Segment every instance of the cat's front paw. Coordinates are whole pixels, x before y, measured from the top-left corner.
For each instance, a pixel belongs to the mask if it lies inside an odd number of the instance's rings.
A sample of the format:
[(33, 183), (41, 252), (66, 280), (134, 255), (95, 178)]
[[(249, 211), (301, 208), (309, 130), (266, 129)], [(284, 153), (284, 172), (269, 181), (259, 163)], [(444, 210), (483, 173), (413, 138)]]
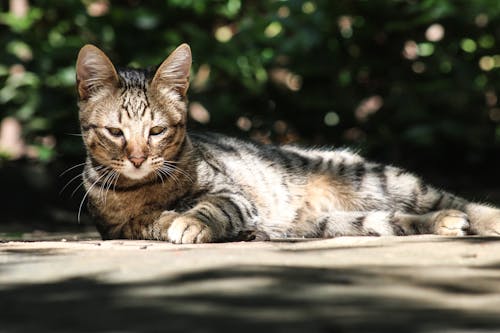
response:
[(193, 217), (189, 216), (178, 216), (172, 223), (169, 228), (167, 232), (168, 240), (173, 243), (180, 244), (205, 243), (213, 241), (213, 237), (211, 229), (205, 224), (199, 220)]
[(448, 236), (462, 236), (466, 235), (469, 231), (470, 227), (469, 219), (467, 214), (457, 210), (450, 210), (443, 210), (436, 213), (434, 223), (434, 231), (436, 234)]

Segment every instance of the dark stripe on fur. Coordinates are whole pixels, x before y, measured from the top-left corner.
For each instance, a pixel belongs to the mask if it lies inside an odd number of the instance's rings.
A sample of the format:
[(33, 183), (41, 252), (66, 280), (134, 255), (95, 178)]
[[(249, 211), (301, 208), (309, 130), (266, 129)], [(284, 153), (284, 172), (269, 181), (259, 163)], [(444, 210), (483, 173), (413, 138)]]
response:
[(245, 220), (242, 213), (241, 209), (238, 204), (233, 201), (234, 200), (227, 198), (229, 199), (226, 199), (227, 204), (231, 206), (235, 212), (238, 217), (240, 221), (240, 223), (244, 224)]
[(327, 226), (330, 220), (330, 218), (329, 217), (325, 217), (321, 219), (318, 224), (318, 236), (321, 237), (325, 237), (325, 234)]
[(411, 234), (418, 234), (422, 233), (420, 231), (418, 222), (414, 221), (410, 223)]
[(444, 198), (444, 193), (440, 193), (438, 198), (433, 205), (430, 210), (431, 212), (439, 210), (442, 202)]
[(359, 230), (362, 230), (364, 226), (364, 222), (366, 218), (366, 215), (364, 215), (356, 217), (352, 224)]
[(228, 224), (230, 230), (234, 230), (233, 220), (231, 215), (225, 210), (223, 204), (217, 203), (213, 203), (214, 207), (222, 212), (222, 214), (226, 217)]
[(356, 163), (353, 167), (353, 178), (354, 176), (353, 182), (358, 192), (361, 189), (366, 170), (365, 166), (363, 162), (358, 162), (360, 163)]
[[(322, 165), (324, 161), (323, 158), (319, 157), (312, 161), (310, 168), (314, 171), (320, 171)], [(329, 163), (332, 161), (330, 160), (327, 162)]]
[(343, 176), (344, 175), (346, 170), (346, 166), (344, 160), (343, 160), (338, 164), (338, 168), (337, 173), (339, 176)]
[(428, 187), (424, 182), (420, 180), (419, 183), (420, 194), (424, 195), (428, 193)]
[[(210, 225), (212, 221), (212, 218), (209, 216), (210, 212), (204, 213), (201, 209), (203, 208), (197, 209), (195, 213), (197, 218), (198, 218), (207, 224), (208, 225)], [(205, 208), (204, 210), (206, 210)], [(201, 216), (201, 219), (200, 218)]]
[(394, 214), (389, 218), (389, 222), (392, 229), (394, 235), (400, 236), (404, 236), (406, 234), (403, 227), (400, 224), (399, 226), (400, 221), (396, 216), (395, 218)]
[(372, 171), (377, 174), (377, 175), (379, 179), (381, 189), (383, 194), (386, 195), (388, 194), (387, 178), (386, 171), (386, 166), (384, 165), (376, 165), (376, 166), (372, 168)]

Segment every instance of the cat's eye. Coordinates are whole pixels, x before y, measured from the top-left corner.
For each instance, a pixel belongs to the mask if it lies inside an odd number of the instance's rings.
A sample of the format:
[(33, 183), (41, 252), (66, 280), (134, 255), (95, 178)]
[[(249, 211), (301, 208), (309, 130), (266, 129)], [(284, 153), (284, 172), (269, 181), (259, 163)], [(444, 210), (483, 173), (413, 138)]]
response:
[(158, 135), (164, 132), (165, 130), (165, 128), (160, 126), (156, 126), (151, 128), (149, 134), (152, 135)]
[(117, 137), (121, 137), (123, 134), (123, 132), (118, 128), (110, 127), (106, 127), (107, 131), (113, 136)]

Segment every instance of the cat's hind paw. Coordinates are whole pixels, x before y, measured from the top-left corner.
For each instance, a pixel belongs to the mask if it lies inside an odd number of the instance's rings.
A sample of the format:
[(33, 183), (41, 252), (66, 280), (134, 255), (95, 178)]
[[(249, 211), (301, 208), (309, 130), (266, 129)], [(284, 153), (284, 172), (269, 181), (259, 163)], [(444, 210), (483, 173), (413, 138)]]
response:
[(434, 218), (434, 233), (439, 235), (452, 236), (464, 236), (469, 233), (470, 225), (468, 216), (466, 213), (456, 210), (444, 210), (437, 212)]
[(205, 224), (199, 220), (193, 217), (189, 216), (180, 216), (174, 220), (170, 226), (167, 232), (168, 240), (173, 243), (180, 244), (207, 243), (213, 241), (212, 233), (209, 227)]

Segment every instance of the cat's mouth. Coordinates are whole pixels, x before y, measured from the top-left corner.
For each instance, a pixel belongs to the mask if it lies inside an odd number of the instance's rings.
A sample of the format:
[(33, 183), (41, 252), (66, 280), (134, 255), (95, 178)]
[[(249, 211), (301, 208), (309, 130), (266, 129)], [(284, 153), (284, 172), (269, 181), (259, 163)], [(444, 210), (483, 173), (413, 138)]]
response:
[(128, 179), (137, 181), (146, 178), (157, 177), (162, 183), (170, 179), (178, 182), (182, 178), (192, 182), (192, 176), (184, 169), (177, 164), (179, 162), (165, 160), (161, 157), (154, 156), (148, 157), (143, 161), (139, 165), (128, 159), (121, 160), (117, 163), (112, 162), (110, 166), (117, 172)]
[(126, 161), (120, 171), (124, 176), (130, 179), (137, 180), (143, 179), (144, 178), (151, 174), (154, 170), (152, 168), (149, 163), (143, 163), (139, 166), (135, 166), (132, 162), (128, 161)]

